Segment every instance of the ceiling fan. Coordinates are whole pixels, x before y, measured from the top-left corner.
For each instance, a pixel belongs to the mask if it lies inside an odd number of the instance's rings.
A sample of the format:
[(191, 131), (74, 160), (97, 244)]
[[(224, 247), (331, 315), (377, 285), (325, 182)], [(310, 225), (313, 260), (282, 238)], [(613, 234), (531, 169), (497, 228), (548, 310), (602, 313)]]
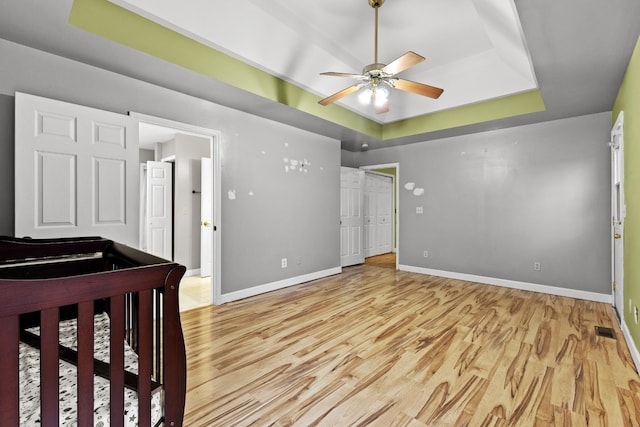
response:
[(331, 72), (320, 73), (323, 75), (354, 78), (361, 81), (319, 101), (321, 105), (325, 106), (361, 89), (366, 88), (361, 94), (361, 101), (370, 102), (374, 105), (377, 114), (389, 112), (388, 96), (389, 92), (388, 88), (393, 88), (437, 99), (442, 94), (443, 89), (395, 77), (397, 74), (425, 60), (422, 56), (410, 51), (396, 59), (389, 64), (378, 63), (378, 10), (385, 0), (368, 0), (369, 5), (375, 9), (375, 28), (374, 63), (364, 67), (362, 74)]

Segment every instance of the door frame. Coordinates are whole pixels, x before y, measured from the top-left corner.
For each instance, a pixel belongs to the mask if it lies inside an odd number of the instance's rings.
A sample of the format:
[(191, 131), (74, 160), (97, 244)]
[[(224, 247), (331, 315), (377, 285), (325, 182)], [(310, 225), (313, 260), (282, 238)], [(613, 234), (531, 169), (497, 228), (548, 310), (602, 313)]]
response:
[(144, 123), (161, 126), (174, 129), (179, 132), (185, 134), (209, 139), (210, 143), (210, 150), (213, 166), (213, 195), (212, 200), (214, 233), (213, 231), (213, 274), (211, 277), (211, 300), (214, 305), (218, 305), (222, 303), (221, 296), (221, 185), (221, 132), (216, 130), (158, 117), (130, 111), (129, 115), (137, 121), (136, 127), (140, 123)]
[(395, 203), (394, 206), (394, 215), (395, 225), (394, 232), (395, 242), (396, 264), (395, 269), (399, 270), (399, 263), (400, 245), (401, 241), (399, 232), (400, 228), (400, 204), (401, 204), (399, 188), (400, 176), (400, 165), (398, 161), (394, 163), (390, 163), (362, 166), (359, 168), (367, 171), (371, 171), (377, 169), (395, 168), (396, 172), (393, 185), (393, 195)]
[[(624, 323), (624, 224), (626, 214), (624, 176), (624, 135), (623, 131), (624, 117), (624, 112), (621, 110), (611, 130), (611, 180), (610, 184), (611, 192), (611, 267), (612, 293), (612, 304), (620, 322), (620, 325)], [(615, 163), (617, 159), (614, 155), (614, 138), (618, 135), (619, 146), (618, 150), (619, 169), (618, 171), (620, 183), (620, 200), (617, 200), (615, 191), (616, 169)], [(616, 280), (616, 261), (617, 257), (622, 258), (618, 261), (622, 269), (618, 273), (618, 280)], [(618, 207), (617, 203), (620, 203), (619, 212), (620, 217), (616, 224), (616, 219)], [(618, 307), (617, 294), (619, 295), (621, 304)], [(617, 240), (615, 237), (616, 233), (621, 235)], [(618, 244), (618, 250), (615, 249)], [(615, 242), (619, 239), (619, 243)]]

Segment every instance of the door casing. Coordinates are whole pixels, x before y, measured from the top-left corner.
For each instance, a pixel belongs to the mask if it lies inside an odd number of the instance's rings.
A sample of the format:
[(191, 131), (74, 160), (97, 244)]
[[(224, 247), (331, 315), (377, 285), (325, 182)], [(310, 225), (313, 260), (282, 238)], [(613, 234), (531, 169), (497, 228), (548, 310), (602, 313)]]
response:
[(140, 123), (146, 123), (171, 128), (181, 133), (206, 138), (210, 140), (210, 152), (213, 165), (213, 187), (212, 208), (213, 216), (212, 220), (214, 229), (213, 234), (212, 250), (213, 254), (213, 271), (211, 277), (211, 299), (214, 305), (222, 304), (221, 291), (221, 234), (223, 230), (221, 224), (221, 133), (216, 130), (188, 124), (158, 117), (146, 115), (141, 113), (131, 112), (130, 115)]
[(624, 138), (623, 134), (624, 112), (621, 110), (611, 131), (611, 241), (612, 299), (615, 310), (621, 323), (624, 321), (624, 245), (624, 222), (626, 214), (626, 209), (624, 195)]

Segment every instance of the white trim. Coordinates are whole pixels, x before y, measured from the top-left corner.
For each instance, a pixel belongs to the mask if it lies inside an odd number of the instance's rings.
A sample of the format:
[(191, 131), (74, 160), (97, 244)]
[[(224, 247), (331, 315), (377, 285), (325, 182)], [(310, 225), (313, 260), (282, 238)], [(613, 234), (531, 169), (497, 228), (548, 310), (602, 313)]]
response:
[(522, 290), (587, 300), (611, 304), (612, 300), (611, 294), (591, 292), (531, 283), (497, 278), (445, 271), (405, 265), (400, 265), (399, 269), (404, 271), (443, 277), (505, 287)]
[(196, 268), (198, 269), (192, 269), (186, 270), (186, 271), (183, 277), (199, 276), (200, 274), (200, 268)]
[(384, 173), (373, 170), (365, 169), (363, 166), (363, 168), (359, 170), (365, 170), (365, 173), (373, 175), (377, 175), (383, 177), (391, 178), (395, 180), (395, 176), (391, 174)]
[(633, 339), (631, 336), (629, 331), (626, 325), (626, 323), (622, 323), (621, 328), (628, 347), (631, 355), (634, 361), (637, 372), (640, 372), (640, 355)]
[[(625, 176), (624, 169), (624, 111), (620, 110), (614, 125), (611, 130), (610, 152), (611, 164), (611, 179), (610, 183), (611, 197), (611, 235), (610, 239), (611, 245), (611, 262), (612, 304), (619, 317), (618, 318), (621, 325), (625, 323), (624, 290), (624, 224), (626, 215), (625, 194), (624, 180)], [(615, 183), (615, 173), (616, 167), (619, 167), (620, 183), (620, 218), (618, 218), (619, 224), (615, 224), (614, 220), (616, 217), (616, 204), (618, 203), (614, 189)], [(617, 156), (620, 158), (620, 162), (616, 162), (614, 140), (619, 135), (619, 144)], [(620, 258), (621, 270), (616, 279), (616, 257)], [(620, 294), (622, 302), (621, 307), (617, 307), (616, 298), (616, 293)], [(618, 243), (619, 253), (616, 252), (616, 233), (620, 234), (620, 243)], [(615, 290), (613, 284), (615, 284)]]
[(221, 294), (220, 299), (221, 304), (242, 299), (299, 284), (326, 277), (342, 273), (342, 267), (336, 267), (329, 269), (315, 272), (274, 282), (256, 286), (238, 291), (224, 294)]

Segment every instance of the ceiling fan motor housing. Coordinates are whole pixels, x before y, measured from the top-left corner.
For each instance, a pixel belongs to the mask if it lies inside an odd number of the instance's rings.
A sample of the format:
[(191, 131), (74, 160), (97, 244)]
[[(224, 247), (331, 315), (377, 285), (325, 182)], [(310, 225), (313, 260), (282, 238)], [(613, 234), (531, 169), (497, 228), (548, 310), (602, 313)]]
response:
[(373, 63), (375, 64), (370, 64), (364, 67), (362, 73), (362, 74), (367, 75), (374, 77), (378, 77), (383, 75), (384, 74), (381, 70), (386, 66), (386, 64), (380, 63)]

